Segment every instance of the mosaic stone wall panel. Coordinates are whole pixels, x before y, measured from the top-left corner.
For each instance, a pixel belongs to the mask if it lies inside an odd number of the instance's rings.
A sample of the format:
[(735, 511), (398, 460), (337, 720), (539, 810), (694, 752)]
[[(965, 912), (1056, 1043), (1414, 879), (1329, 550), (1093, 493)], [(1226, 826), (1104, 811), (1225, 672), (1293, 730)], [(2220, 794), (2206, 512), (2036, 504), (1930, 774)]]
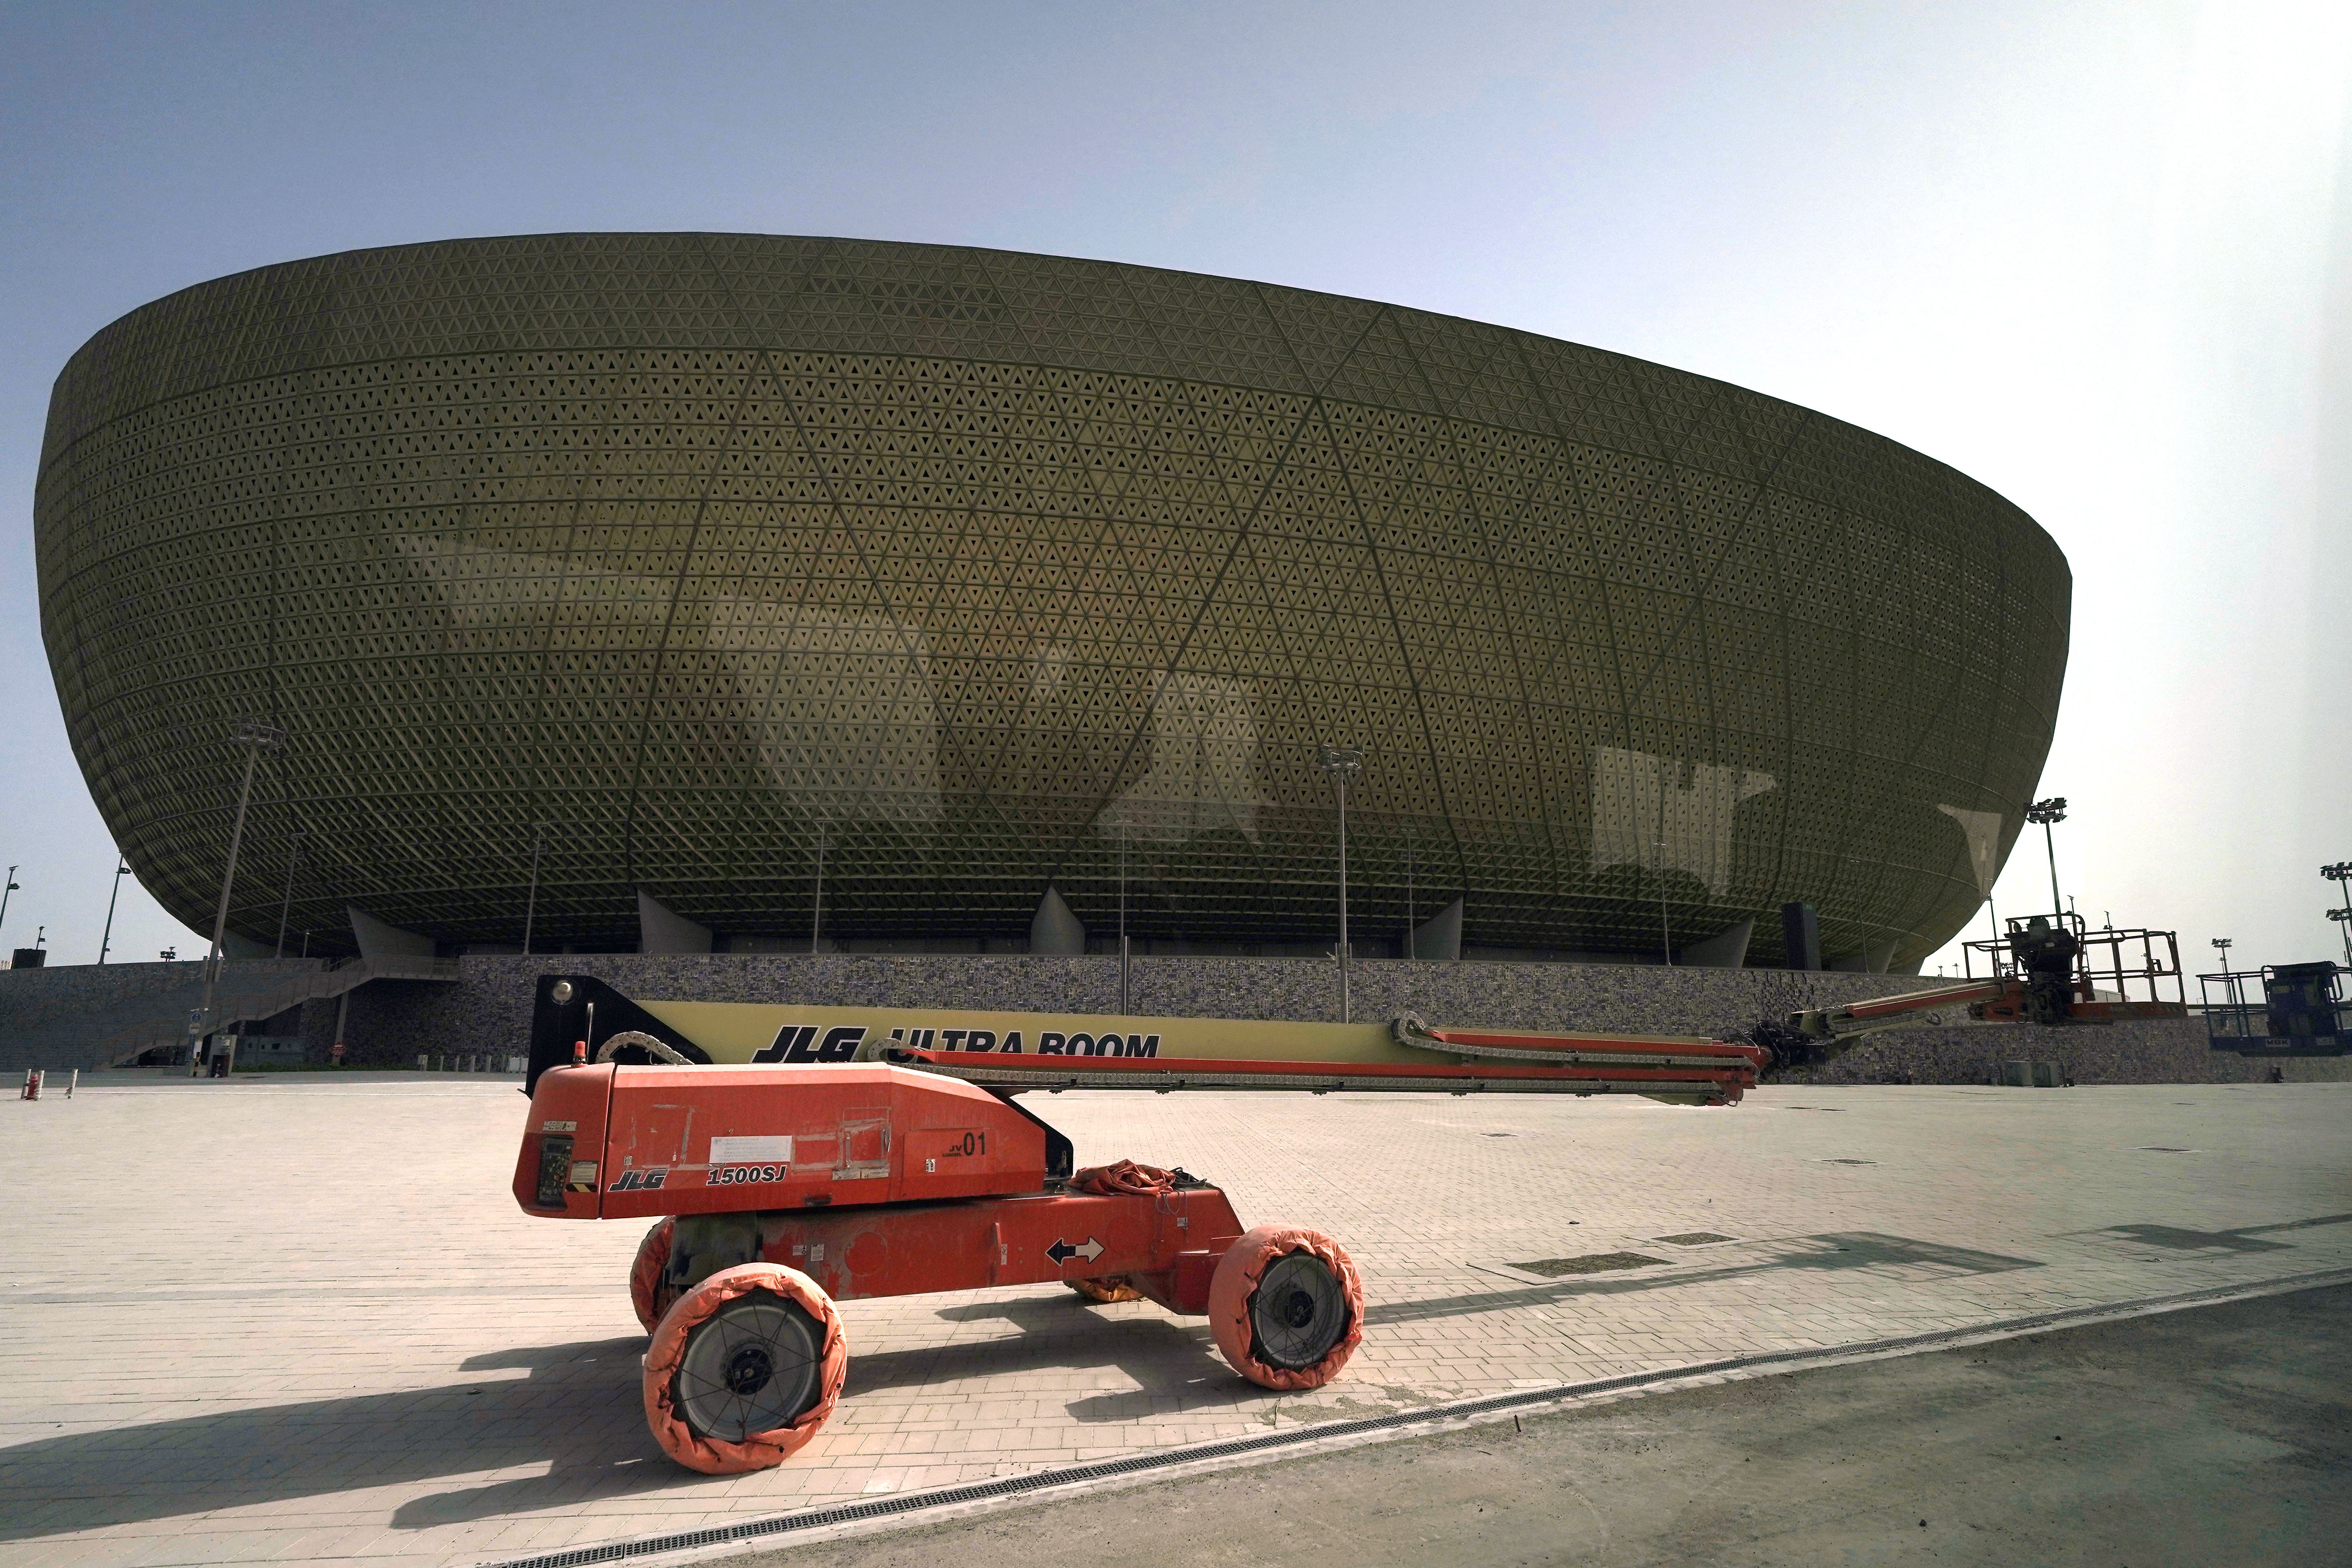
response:
[(637, 887), (735, 940), (805, 934), (821, 847), (828, 930), (846, 937), (1018, 941), (1049, 881), (1097, 931), (1113, 920), (1123, 845), (1131, 931), (1157, 942), (1328, 942), (1334, 911), (1332, 790), (1315, 764), (1319, 742), (1365, 748), (1349, 816), (1354, 913), (1373, 936), (1464, 895), (1466, 941), (1488, 947), (1636, 954), (1701, 939), (1762, 912), (1750, 962), (1777, 959), (1777, 905), (1816, 901), (1829, 953), (1916, 961), (1968, 920), (2013, 841), (2050, 740), (2065, 658), (2070, 574), (2051, 539), (2000, 496), (1916, 452), (1791, 405), (1626, 357), (1449, 317), (1229, 279), (993, 251), (813, 239), (688, 234), (562, 236), (418, 245), (289, 263), (200, 285), (131, 312), (81, 349), (56, 385), (35, 509), (44, 631), (71, 739), (100, 809), (144, 883), (192, 925), (209, 920), (236, 797), (235, 720), (271, 718), (293, 738), (261, 771), (233, 925), (271, 941), (287, 875), (314, 951), (348, 942), (343, 902), (452, 942), (520, 942), (538, 822), (549, 824), (539, 864), (538, 943), (633, 942)]

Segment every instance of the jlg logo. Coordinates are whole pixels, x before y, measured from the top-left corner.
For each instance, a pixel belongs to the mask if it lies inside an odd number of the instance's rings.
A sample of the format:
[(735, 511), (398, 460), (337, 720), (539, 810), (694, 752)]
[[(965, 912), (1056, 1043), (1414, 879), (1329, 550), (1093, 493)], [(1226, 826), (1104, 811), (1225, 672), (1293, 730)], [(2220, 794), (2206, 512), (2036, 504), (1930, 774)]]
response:
[(635, 1190), (651, 1190), (662, 1187), (668, 1173), (667, 1167), (643, 1170), (629, 1170), (608, 1190), (614, 1193)]
[(862, 1026), (837, 1026), (824, 1032), (821, 1045), (817, 1041), (818, 1026), (785, 1025), (780, 1029), (772, 1043), (755, 1053), (751, 1060), (760, 1063), (792, 1062), (840, 1062), (852, 1060), (866, 1034)]

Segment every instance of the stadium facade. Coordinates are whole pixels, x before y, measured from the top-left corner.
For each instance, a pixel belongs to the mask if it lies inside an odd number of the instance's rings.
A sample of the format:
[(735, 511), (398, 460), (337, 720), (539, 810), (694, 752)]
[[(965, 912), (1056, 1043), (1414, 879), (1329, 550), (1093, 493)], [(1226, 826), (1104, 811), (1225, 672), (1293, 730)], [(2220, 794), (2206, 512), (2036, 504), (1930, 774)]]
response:
[(629, 949), (666, 910), (740, 951), (806, 945), (821, 867), (824, 932), (847, 947), (1019, 951), (1055, 892), (1099, 943), (1119, 917), (1144, 951), (1322, 951), (1334, 929), (1335, 793), (1318, 747), (1360, 747), (1349, 815), (1352, 923), (1367, 955), (1453, 905), (1465, 953), (1733, 960), (1780, 963), (1780, 905), (1811, 901), (1831, 959), (1876, 968), (1916, 965), (1975, 912), (2014, 838), (2050, 742), (2066, 655), (2070, 574), (2054, 542), (2016, 506), (1942, 464), (1836, 420), (1713, 380), (1531, 334), (1372, 302), (1180, 272), (978, 249), (729, 234), (555, 235), (416, 245), (289, 262), (196, 286), (130, 313), (80, 349), (56, 384), (35, 505), (42, 626), (71, 741), (100, 809), (142, 880), (181, 920), (208, 929), (236, 804), (239, 719), (273, 721), (290, 737), (258, 770), (231, 927), (251, 942), (307, 930), (312, 952), (349, 949), (367, 918), (452, 946), (537, 948)]

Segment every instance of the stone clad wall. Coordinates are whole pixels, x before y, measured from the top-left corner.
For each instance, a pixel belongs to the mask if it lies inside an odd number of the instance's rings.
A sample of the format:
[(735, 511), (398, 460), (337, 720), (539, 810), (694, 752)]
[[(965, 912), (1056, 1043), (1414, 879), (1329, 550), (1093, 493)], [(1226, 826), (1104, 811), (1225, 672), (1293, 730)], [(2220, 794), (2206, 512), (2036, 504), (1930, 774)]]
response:
[[(657, 955), (467, 956), (457, 984), (377, 981), (355, 996), (346, 1037), (352, 1062), (409, 1063), (418, 1054), (501, 1056), (527, 1049), (534, 977), (544, 973), (588, 973), (638, 997), (825, 1005), (1116, 1013), (1118, 965), (1107, 957), (824, 955)], [(1935, 982), (1906, 976), (1617, 965), (1377, 961), (1354, 971), (1355, 1017), (1383, 1020), (1411, 1011), (1435, 1024), (1723, 1036), (1799, 1008), (1898, 993)], [(2210, 1052), (2194, 1021), (2061, 1031), (1985, 1026), (1900, 1032), (1866, 1042), (1827, 1068), (1792, 1077), (1803, 1081), (1981, 1082), (1999, 1062), (2018, 1057), (2061, 1061), (2080, 1082), (2254, 1081), (2268, 1065)], [(1337, 1021), (1339, 1012), (1336, 971), (1319, 960), (1167, 958), (1133, 960), (1130, 1010), (1136, 1014)], [(2291, 1078), (2352, 1078), (2341, 1058), (2289, 1064)]]
[(13, 1033), (68, 1014), (94, 1012), (135, 997), (202, 978), (201, 959), (194, 961), (77, 964), (19, 970), (0, 970), (0, 1034)]
[[(1825, 1084), (1896, 1081), (1925, 1083), (1982, 1083), (2006, 1060), (2034, 1059), (2055, 1062), (2079, 1085), (2180, 1082), (2261, 1082), (2273, 1063), (2210, 1050), (2200, 1021), (2188, 1018), (2059, 1030), (1996, 1026), (1906, 1030), (1873, 1037), (1826, 1067), (1782, 1076), (1783, 1080)], [(2280, 1063), (2289, 1081), (2352, 1081), (2352, 1058), (2283, 1058)]]

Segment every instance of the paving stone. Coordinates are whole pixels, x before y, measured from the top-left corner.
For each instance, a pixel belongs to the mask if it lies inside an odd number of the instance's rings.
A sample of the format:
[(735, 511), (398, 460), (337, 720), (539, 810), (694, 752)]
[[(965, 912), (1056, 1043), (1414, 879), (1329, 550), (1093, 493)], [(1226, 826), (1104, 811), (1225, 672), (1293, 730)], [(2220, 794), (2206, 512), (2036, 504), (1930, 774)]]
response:
[[(846, 1303), (850, 1384), (827, 1430), (788, 1466), (746, 1478), (698, 1478), (670, 1466), (644, 1430), (625, 1273), (643, 1227), (533, 1220), (507, 1194), (523, 1101), (499, 1079), (305, 1080), (87, 1089), (72, 1101), (8, 1102), (0, 1170), (19, 1199), (0, 1273), (15, 1354), (0, 1400), (0, 1540), (11, 1563), (116, 1568), (256, 1561), (417, 1568), (472, 1563), (1473, 1395), (1764, 1352), (1844, 1344), (2352, 1266), (2352, 1085), (2073, 1089), (1767, 1088), (1728, 1110), (1534, 1099), (1119, 1095), (1033, 1097), (1089, 1164), (1124, 1156), (1203, 1172), (1225, 1185), (1244, 1220), (1312, 1225), (1349, 1246), (1368, 1282), (1368, 1337), (1347, 1377), (1313, 1394), (1273, 1394), (1242, 1383), (1217, 1359), (1203, 1325), (1140, 1303), (1091, 1309), (1058, 1287)], [(1664, 1266), (1531, 1283), (1501, 1271), (1513, 1261), (1649, 1249)], [(1732, 1238), (1685, 1250), (1655, 1239), (1693, 1231)]]

